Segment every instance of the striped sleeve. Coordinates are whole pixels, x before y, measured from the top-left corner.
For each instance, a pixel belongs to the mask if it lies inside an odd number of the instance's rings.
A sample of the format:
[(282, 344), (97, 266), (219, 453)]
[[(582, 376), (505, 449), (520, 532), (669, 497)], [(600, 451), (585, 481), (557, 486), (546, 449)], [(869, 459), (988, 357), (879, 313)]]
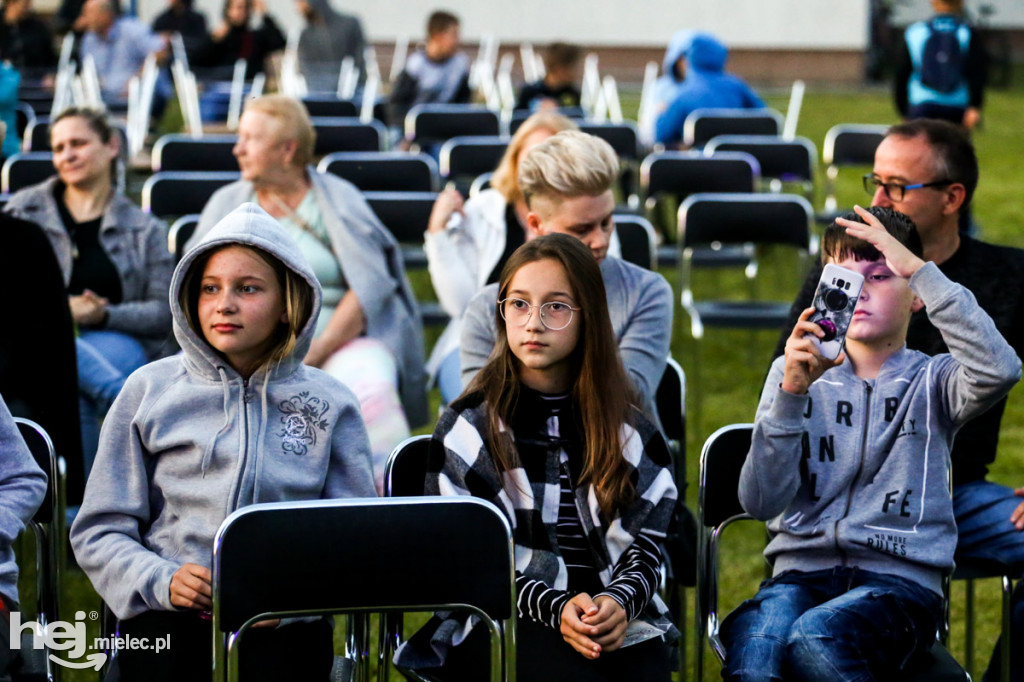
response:
[(629, 622), (638, 617), (653, 597), (660, 581), (661, 550), (655, 540), (646, 533), (641, 533), (622, 555), (614, 568), (611, 581), (599, 595), (610, 596), (625, 609)]
[(542, 581), (530, 578), (517, 571), (516, 580), (518, 599), (518, 618), (528, 618), (557, 630), (560, 628), (561, 613), (567, 602), (571, 599), (572, 595), (568, 592), (551, 588)]

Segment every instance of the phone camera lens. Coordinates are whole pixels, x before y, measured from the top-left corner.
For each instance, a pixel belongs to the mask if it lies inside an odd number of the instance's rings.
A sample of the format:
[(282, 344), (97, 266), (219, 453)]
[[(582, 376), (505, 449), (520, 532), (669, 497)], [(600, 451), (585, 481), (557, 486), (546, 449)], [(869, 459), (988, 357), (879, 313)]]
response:
[(825, 304), (828, 309), (832, 311), (839, 311), (843, 310), (848, 306), (849, 300), (848, 295), (841, 290), (837, 289), (830, 289), (825, 294), (823, 298)]
[(823, 341), (831, 341), (837, 337), (837, 328), (835, 323), (829, 319), (822, 319), (816, 322), (825, 334), (821, 339)]

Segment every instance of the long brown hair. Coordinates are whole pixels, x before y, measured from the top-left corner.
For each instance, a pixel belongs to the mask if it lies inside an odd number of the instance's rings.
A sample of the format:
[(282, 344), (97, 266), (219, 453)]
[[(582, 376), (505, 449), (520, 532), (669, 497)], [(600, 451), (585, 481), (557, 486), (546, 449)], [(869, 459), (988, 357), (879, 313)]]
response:
[[(633, 423), (635, 397), (618, 354), (609, 316), (605, 289), (599, 266), (585, 245), (575, 237), (554, 233), (527, 242), (510, 257), (501, 273), (497, 302), (504, 299), (513, 276), (525, 264), (547, 259), (554, 260), (561, 265), (571, 286), (573, 301), (580, 307), (581, 325), (578, 342), (570, 357), (573, 378), (570, 393), (580, 421), (585, 451), (581, 482), (593, 484), (602, 512), (609, 517), (634, 500), (635, 492), (627, 464), (622, 454), (621, 426)], [(487, 444), (500, 474), (518, 465), (518, 455), (511, 437), (505, 426), (509, 424), (520, 395), (521, 386), (518, 360), (509, 347), (504, 320), (495, 304), (494, 312), (497, 331), (497, 343), (488, 361), (467, 388), (466, 393), (479, 391), (488, 407)]]

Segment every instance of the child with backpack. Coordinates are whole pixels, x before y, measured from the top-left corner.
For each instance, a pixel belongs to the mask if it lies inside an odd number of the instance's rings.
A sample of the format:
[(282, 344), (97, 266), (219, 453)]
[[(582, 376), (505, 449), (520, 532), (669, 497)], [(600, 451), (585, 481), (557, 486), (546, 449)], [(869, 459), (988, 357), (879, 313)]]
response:
[[(518, 594), (517, 675), (527, 680), (670, 680), (672, 649), (665, 641), (676, 633), (658, 596), (660, 549), (677, 495), (666, 446), (659, 432), (639, 411), (614, 343), (600, 267), (581, 240), (558, 232), (529, 241), (512, 255), (503, 269), (493, 311), (498, 330), (497, 348), (465, 392), (442, 416), (430, 444), (425, 491), (429, 494), (478, 496), (494, 503), (507, 514), (514, 533)], [(486, 679), (488, 652), (485, 627), (471, 628), (451, 617), (437, 616), (397, 653), (397, 663), (423, 669), (445, 681)]]
[[(71, 537), (76, 558), (102, 598), (120, 620), (121, 637), (170, 637), (169, 651), (121, 649), (118, 660), (122, 680), (210, 680), (211, 671), (211, 567), (214, 536), (224, 519), (237, 508), (260, 502), (375, 496), (369, 445), (356, 398), (343, 384), (301, 362), (313, 337), (321, 296), (317, 277), (278, 222), (254, 204), (244, 204), (221, 220), (177, 265), (170, 285), (174, 332), (184, 353), (146, 365), (130, 376), (102, 426), (99, 451)], [(333, 663), (332, 628), (323, 619), (289, 624), (272, 623), (249, 632), (243, 639), (241, 676), (245, 680), (327, 679)]]
[[(758, 407), (751, 447), (742, 470), (738, 493), (743, 509), (766, 522), (772, 538), (764, 553), (773, 565), (773, 577), (723, 621), (721, 635), (727, 650), (724, 680), (848, 680), (889, 679), (911, 668), (934, 644), (942, 616), (943, 578), (952, 572), (957, 536), (950, 491), (950, 448), (958, 428), (999, 401), (1020, 378), (1021, 362), (968, 290), (946, 278), (935, 264), (923, 262), (921, 241), (911, 220), (889, 208), (856, 208), (856, 214), (838, 219), (826, 230), (821, 250), (825, 261), (855, 271), (865, 279), (846, 337), (846, 349), (834, 361), (824, 357), (811, 337), (826, 338), (824, 328), (808, 320), (815, 308), (805, 309), (787, 341), (785, 354), (773, 363)], [(911, 313), (924, 307), (951, 352), (932, 356), (905, 348)]]

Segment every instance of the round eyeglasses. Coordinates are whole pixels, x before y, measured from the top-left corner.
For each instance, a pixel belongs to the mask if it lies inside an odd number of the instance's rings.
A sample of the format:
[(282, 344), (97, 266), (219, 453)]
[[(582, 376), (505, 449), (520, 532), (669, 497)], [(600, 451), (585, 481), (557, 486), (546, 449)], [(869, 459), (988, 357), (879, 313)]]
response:
[(905, 197), (906, 191), (915, 189), (946, 186), (952, 184), (953, 180), (942, 180), (925, 183), (918, 183), (905, 185), (897, 182), (884, 183), (874, 175), (868, 174), (863, 177), (863, 185), (866, 192), (870, 195), (874, 196), (879, 187), (883, 188), (883, 192), (888, 199), (892, 201), (902, 201)]
[(532, 314), (533, 308), (538, 308), (541, 323), (547, 328), (554, 331), (561, 330), (567, 327), (572, 321), (573, 311), (580, 310), (565, 302), (557, 301), (552, 301), (537, 305), (532, 305), (523, 299), (510, 297), (498, 302), (498, 308), (503, 320), (515, 326), (521, 327), (526, 325)]

